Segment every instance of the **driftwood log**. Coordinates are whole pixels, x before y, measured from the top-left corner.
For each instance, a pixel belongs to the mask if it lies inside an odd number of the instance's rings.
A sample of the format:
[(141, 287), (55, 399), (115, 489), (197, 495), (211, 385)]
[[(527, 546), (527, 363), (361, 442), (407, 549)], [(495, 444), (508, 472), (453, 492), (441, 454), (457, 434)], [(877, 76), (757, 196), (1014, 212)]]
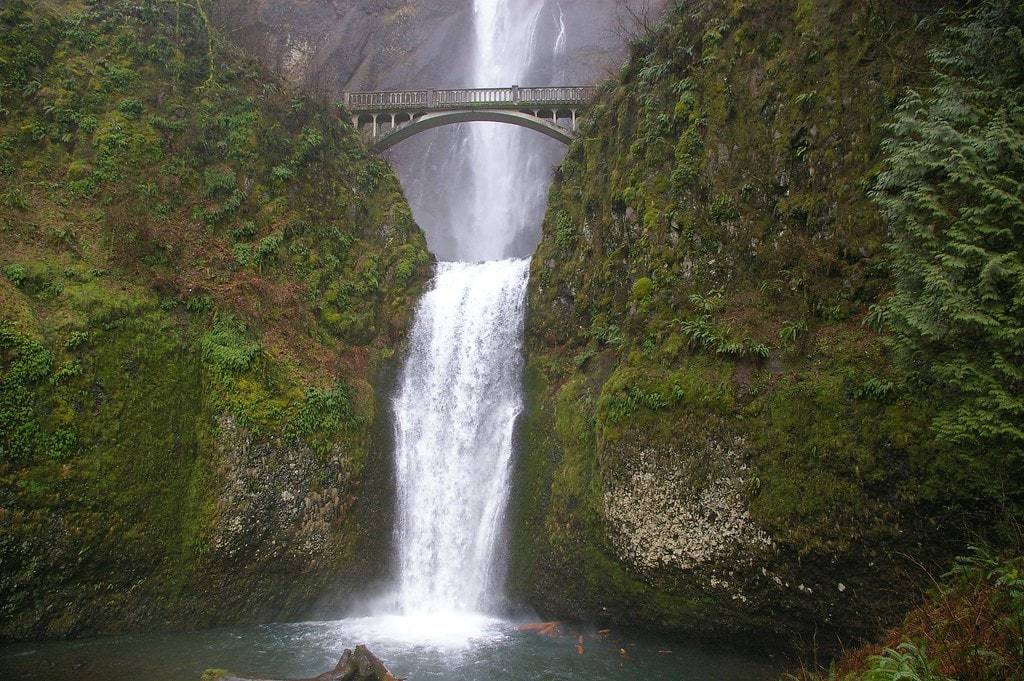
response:
[(563, 635), (562, 622), (555, 621), (551, 622), (542, 622), (525, 624), (518, 626), (518, 631), (530, 633), (550, 638), (559, 638)]
[[(393, 675), (379, 659), (364, 646), (360, 645), (356, 647), (355, 651), (345, 650), (336, 668), (311, 679), (296, 679), (290, 681), (403, 681)], [(209, 670), (203, 674), (201, 681), (272, 681), (267, 679), (249, 679), (235, 676), (223, 671)]]

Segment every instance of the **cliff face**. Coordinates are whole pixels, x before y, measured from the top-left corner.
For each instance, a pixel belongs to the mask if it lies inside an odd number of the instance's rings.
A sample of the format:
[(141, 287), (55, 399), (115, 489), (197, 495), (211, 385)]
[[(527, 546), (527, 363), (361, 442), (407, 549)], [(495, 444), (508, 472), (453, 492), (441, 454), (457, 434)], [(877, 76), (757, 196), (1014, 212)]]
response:
[(227, 44), (194, 3), (18, 3), (0, 9), (0, 270), (0, 639), (64, 636), (147, 627), (194, 627), (296, 617), (328, 586), (380, 574), (380, 565), (368, 564), (387, 551), (387, 542), (361, 543), (373, 531), (387, 536), (387, 507), (361, 514), (360, 506), (389, 496), (366, 487), (388, 454), (375, 434), (385, 415), (377, 396), (381, 376), (395, 356), (431, 260), (395, 178), (329, 110), (281, 85)]
[[(478, 41), (475, 26), (475, 4), (470, 0), (424, 0), (417, 2), (380, 2), (376, 0), (285, 0), (247, 2), (220, 0), (213, 5), (216, 20), (223, 24), (231, 37), (288, 80), (336, 101), (342, 90), (359, 90), (464, 87), (476, 84)], [(529, 47), (517, 56), (523, 84), (590, 84), (616, 70), (624, 57), (625, 34), (637, 28), (631, 12), (642, 22), (661, 13), (666, 0), (509, 0), (502, 2), (527, 28)], [(464, 147), (474, 125), (449, 126), (416, 136), (388, 152), (433, 253), (441, 259), (456, 259), (466, 250), (459, 245), (469, 207), (460, 188), (488, 179), (475, 176)], [(564, 147), (539, 135), (524, 135), (519, 147), (519, 173), (547, 177), (563, 156)], [(518, 228), (510, 254), (529, 255), (537, 244), (544, 200), (523, 196), (529, 215)], [(485, 83), (492, 86), (513, 84)]]
[(262, 62), (290, 81), (327, 93), (336, 93), (344, 89), (370, 89), (388, 87), (410, 87), (426, 72), (441, 80), (438, 87), (464, 80), (466, 65), (457, 63), (458, 52), (451, 47), (472, 39), (467, 33), (472, 25), (472, 8), (468, 3), (451, 0), (433, 0), (415, 3), (399, 0), (317, 0), (311, 2), (293, 2), (221, 0), (215, 4), (215, 18), (230, 29), (231, 38), (259, 57)]
[[(466, 87), (474, 71), (467, 48), (475, 42), (472, 1), (457, 0), (284, 0), (218, 0), (213, 6), (213, 18), (228, 27), (231, 38), (290, 81), (330, 95), (346, 89), (396, 89), (426, 87)], [(543, 1), (534, 37), (538, 45), (559, 46), (559, 51), (550, 48), (533, 66), (539, 82), (591, 82), (595, 75), (617, 67), (621, 60), (625, 32), (636, 30), (636, 20), (651, 21), (664, 10), (666, 0), (559, 0), (555, 2)]]
[(881, 163), (885, 127), (907, 87), (928, 85), (927, 48), (949, 15), (938, 13), (942, 3), (883, 3), (855, 1), (733, 3), (710, 1), (681, 3), (651, 34), (636, 42), (619, 78), (604, 86), (557, 176), (532, 273), (527, 328), (527, 410), (521, 429), (522, 454), (512, 515), (511, 590), (543, 611), (707, 634), (755, 630), (818, 643), (875, 632), (904, 609), (924, 566), (944, 565), (969, 537), (990, 532), (1010, 489), (978, 451), (939, 440), (929, 425), (940, 397), (898, 370), (883, 338), (864, 323), (869, 309), (893, 287), (882, 258), (887, 229), (867, 194)]

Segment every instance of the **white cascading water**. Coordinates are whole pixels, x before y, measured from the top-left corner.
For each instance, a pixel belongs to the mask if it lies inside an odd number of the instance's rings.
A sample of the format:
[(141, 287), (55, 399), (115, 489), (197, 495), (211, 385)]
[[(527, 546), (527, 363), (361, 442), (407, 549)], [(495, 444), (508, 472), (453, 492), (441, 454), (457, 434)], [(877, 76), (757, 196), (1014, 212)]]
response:
[(411, 335), (411, 350), (395, 405), (397, 421), (396, 466), (399, 516), (397, 542), (399, 558), (400, 604), (407, 614), (453, 611), (475, 612), (486, 608), (495, 588), (494, 563), (502, 513), (507, 499), (514, 422), (522, 407), (519, 384), (522, 366), (521, 341), (524, 295), (529, 266), (527, 260), (504, 260), (481, 263), (440, 263), (433, 289), (422, 298)]
[[(469, 127), (469, 153), (472, 166), (472, 183), (468, 206), (467, 224), (459, 230), (469, 238), (459, 237), (459, 244), (466, 260), (488, 260), (506, 257), (517, 236), (525, 233), (533, 226), (528, 224), (534, 213), (526, 208), (542, 200), (547, 186), (537, 170), (530, 167), (530, 144), (524, 144), (524, 136), (536, 134), (515, 127), (497, 123), (476, 123)], [(528, 73), (539, 19), (545, 2), (516, 0), (474, 0), (475, 31), (477, 38), (474, 59), (475, 70), (473, 87), (507, 86), (521, 83)]]
[[(503, 515), (509, 492), (514, 422), (521, 410), (522, 328), (529, 259), (505, 259), (526, 218), (525, 207), (545, 180), (527, 171), (518, 129), (500, 124), (475, 124), (470, 128), (466, 151), (473, 181), (465, 196), (466, 222), (458, 226), (457, 241), (461, 262), (440, 262), (432, 288), (419, 304), (410, 338), (410, 352), (395, 401), (397, 514), (398, 604), (403, 615), (429, 619), (436, 625), (492, 610), (501, 587), (498, 560)], [(517, 83), (528, 68), (536, 24), (544, 2), (508, 0), (474, 0), (476, 86)]]

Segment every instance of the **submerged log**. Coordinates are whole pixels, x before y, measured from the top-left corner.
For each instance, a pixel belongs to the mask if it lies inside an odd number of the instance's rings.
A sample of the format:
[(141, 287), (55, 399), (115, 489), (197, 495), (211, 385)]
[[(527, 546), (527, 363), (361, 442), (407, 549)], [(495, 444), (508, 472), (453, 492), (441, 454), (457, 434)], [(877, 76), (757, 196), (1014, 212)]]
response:
[[(360, 645), (356, 647), (355, 651), (345, 650), (337, 666), (332, 670), (313, 678), (305, 679), (294, 679), (289, 681), (402, 681), (388, 670), (382, 661), (364, 646)], [(237, 677), (223, 670), (208, 670), (201, 676), (201, 681), (273, 681), (268, 679), (258, 679)]]
[(517, 631), (532, 633), (551, 638), (558, 638), (563, 635), (562, 628), (562, 622), (544, 622), (525, 624), (519, 626)]

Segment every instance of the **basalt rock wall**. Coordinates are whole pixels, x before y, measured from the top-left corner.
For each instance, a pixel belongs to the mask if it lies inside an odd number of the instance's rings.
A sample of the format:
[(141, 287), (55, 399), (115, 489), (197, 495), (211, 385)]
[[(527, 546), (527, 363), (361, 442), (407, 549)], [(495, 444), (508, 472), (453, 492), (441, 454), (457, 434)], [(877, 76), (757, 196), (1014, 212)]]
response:
[(953, 16), (943, 2), (883, 3), (858, 0), (743, 2), (682, 2), (650, 33), (633, 43), (630, 58), (615, 79), (603, 85), (577, 140), (558, 169), (530, 282), (527, 327), (527, 406), (520, 431), (521, 454), (511, 519), (511, 591), (543, 613), (707, 635), (752, 632), (810, 644), (867, 636), (898, 620), (930, 570), (941, 572), (972, 537), (985, 537), (1008, 516), (999, 506), (1014, 494), (983, 449), (941, 441), (930, 426), (942, 394), (908, 377), (895, 361), (886, 338), (865, 321), (869, 312), (895, 286), (886, 266), (887, 226), (868, 193), (883, 162), (882, 143), (901, 97), (932, 82), (926, 52)]
[(365, 486), (387, 485), (375, 443), (387, 417), (379, 385), (400, 354), (406, 329), (432, 260), (395, 177), (385, 163), (369, 156), (352, 130), (331, 111), (241, 54), (196, 3), (12, 3), (0, 11), (0, 261), (0, 639), (24, 639), (282, 620), (301, 616), (331, 586), (364, 584), (386, 570), (364, 546), (391, 544), (387, 514), (363, 513), (360, 500), (388, 494)]

